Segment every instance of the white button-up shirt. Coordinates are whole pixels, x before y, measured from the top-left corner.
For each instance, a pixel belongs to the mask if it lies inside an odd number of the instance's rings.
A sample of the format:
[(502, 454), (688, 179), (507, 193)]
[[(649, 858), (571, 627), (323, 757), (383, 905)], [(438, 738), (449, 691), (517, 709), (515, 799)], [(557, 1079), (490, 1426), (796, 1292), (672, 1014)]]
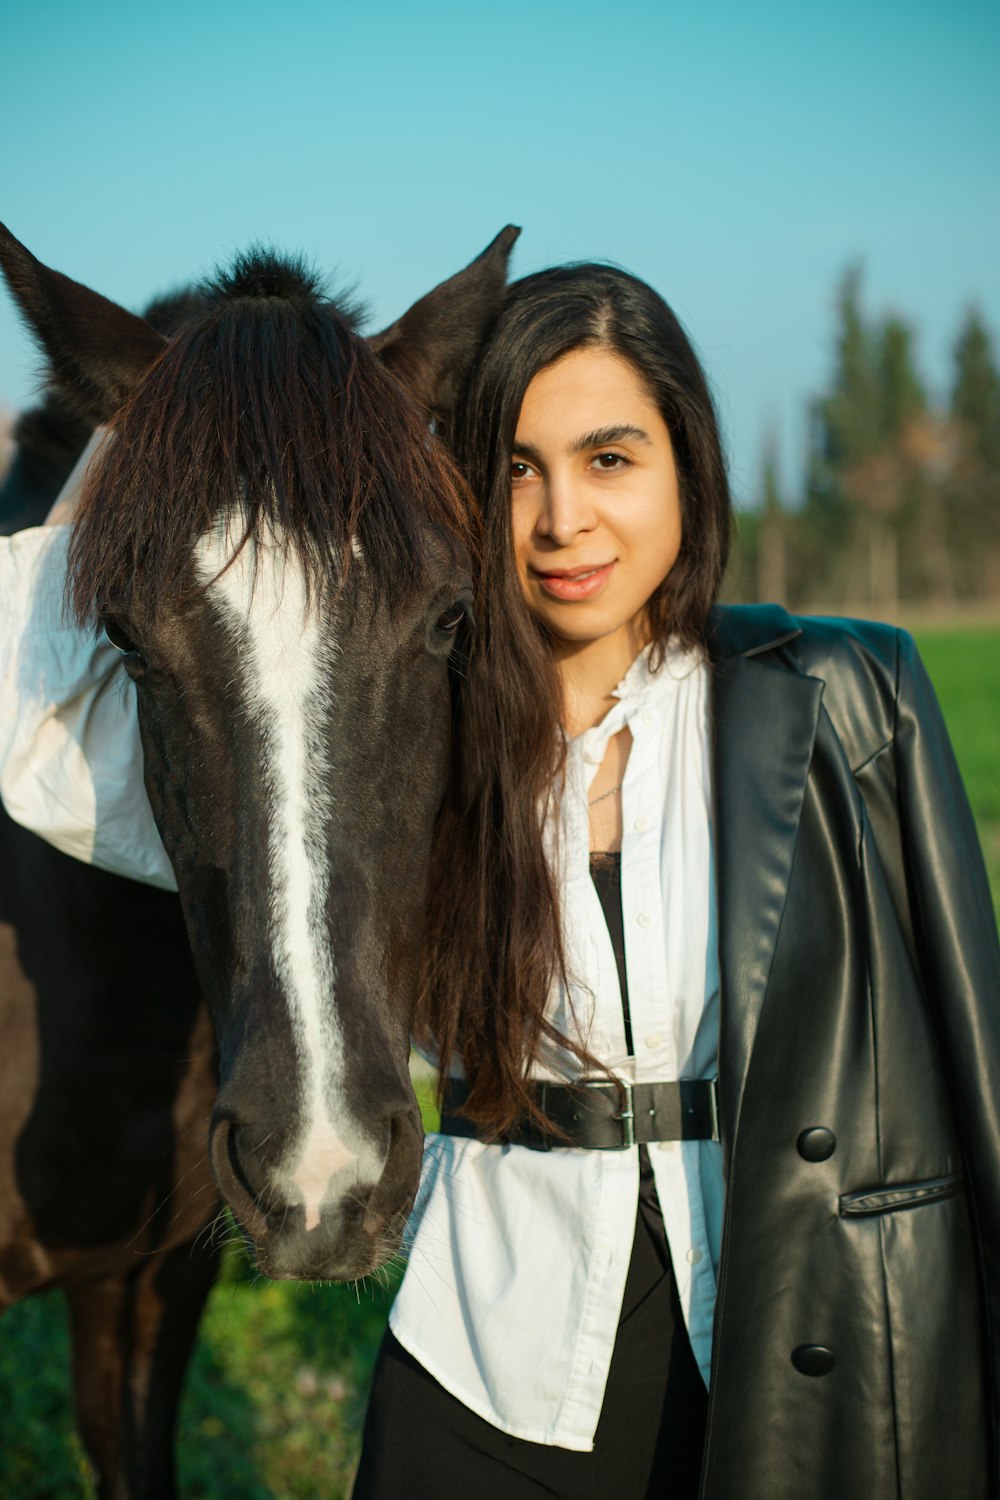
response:
[[(416, 1208), (408, 1227), (409, 1265), (390, 1317), (395, 1336), (448, 1390), (485, 1419), (515, 1436), (583, 1451), (592, 1448), (616, 1335), (635, 1225), (638, 1190), (638, 1149), (604, 1152), (559, 1147), (547, 1153), (430, 1134)], [(566, 784), (548, 846), (559, 875), (570, 987), (555, 986), (549, 1012), (560, 1030), (578, 1035), (619, 1076), (637, 1081), (712, 1077), (717, 1071), (719, 989), (712, 862), (707, 665), (698, 655), (674, 652), (655, 674), (644, 652), (632, 666), (603, 721), (568, 744)], [(115, 648), (79, 631), (63, 614), (68, 528), (52, 526), (0, 539), (0, 791), (11, 815), (72, 855), (116, 872), (170, 888), (175, 882), (144, 793), (133, 684), (120, 673)], [(664, 1142), (649, 1149), (681, 1303), (696, 1361), (707, 1383), (724, 1199), (721, 1150), (716, 1142)], [(627, 1055), (617, 965), (589, 865), (588, 791), (611, 737), (628, 725), (633, 739), (622, 789), (622, 898), (634, 1059)], [(576, 1077), (575, 1058), (549, 1047), (535, 1073), (550, 1078)]]
[[(440, 1383), (479, 1415), (515, 1436), (583, 1451), (592, 1447), (613, 1351), (634, 1234), (638, 1193), (638, 1148), (601, 1152), (562, 1147), (546, 1152), (432, 1134), (427, 1141), (421, 1190), (410, 1226), (409, 1265), (390, 1317), (394, 1334)], [(616, 702), (601, 723), (571, 742), (557, 826), (549, 830), (549, 857), (557, 861), (571, 985), (555, 987), (549, 1012), (561, 1030), (584, 1036), (589, 1049), (619, 1076), (637, 1081), (712, 1077), (717, 1072), (719, 987), (712, 858), (707, 665), (699, 655), (674, 652), (655, 674), (643, 652), (615, 693)], [(695, 1359), (707, 1384), (724, 1198), (721, 1148), (716, 1142), (663, 1142), (649, 1149), (681, 1303)], [(589, 867), (588, 791), (612, 736), (628, 725), (633, 739), (622, 789), (622, 902), (634, 1059), (627, 1055), (617, 963)], [(535, 1074), (552, 1078), (577, 1076), (574, 1058), (549, 1052)]]

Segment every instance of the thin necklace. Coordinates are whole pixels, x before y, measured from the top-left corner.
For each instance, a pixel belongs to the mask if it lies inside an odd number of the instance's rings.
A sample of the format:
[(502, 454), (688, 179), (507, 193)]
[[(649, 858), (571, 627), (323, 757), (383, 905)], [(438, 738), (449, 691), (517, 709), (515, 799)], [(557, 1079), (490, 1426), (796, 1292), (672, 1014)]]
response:
[(588, 799), (588, 807), (592, 807), (612, 796), (622, 789), (623, 782), (611, 787), (609, 790), (593, 799)]

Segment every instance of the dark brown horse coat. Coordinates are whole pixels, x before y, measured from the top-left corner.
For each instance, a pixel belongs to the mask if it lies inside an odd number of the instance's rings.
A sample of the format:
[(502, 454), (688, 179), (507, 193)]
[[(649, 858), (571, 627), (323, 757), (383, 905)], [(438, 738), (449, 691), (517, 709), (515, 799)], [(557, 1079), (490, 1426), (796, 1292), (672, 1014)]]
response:
[(909, 637), (886, 627), (797, 619), (768, 606), (717, 610), (713, 645), (716, 839), (721, 971), (720, 1105), (727, 1186), (703, 1500), (974, 1500), (996, 1495), (995, 1442), (1000, 1283), (1000, 949), (975, 829), (932, 690)]

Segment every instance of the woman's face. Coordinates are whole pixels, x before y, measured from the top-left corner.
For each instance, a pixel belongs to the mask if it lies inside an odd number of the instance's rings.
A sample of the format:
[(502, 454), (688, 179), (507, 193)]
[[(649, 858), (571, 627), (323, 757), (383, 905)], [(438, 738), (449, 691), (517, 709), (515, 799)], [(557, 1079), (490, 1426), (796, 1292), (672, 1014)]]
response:
[(630, 661), (647, 639), (645, 604), (675, 563), (681, 543), (681, 515), (677, 479), (669, 432), (658, 408), (633, 365), (605, 348), (590, 347), (573, 351), (539, 372), (527, 388), (518, 421), (512, 460), (512, 531), (518, 574), (530, 609), (550, 630), (566, 655), (600, 639), (622, 648), (623, 661)]

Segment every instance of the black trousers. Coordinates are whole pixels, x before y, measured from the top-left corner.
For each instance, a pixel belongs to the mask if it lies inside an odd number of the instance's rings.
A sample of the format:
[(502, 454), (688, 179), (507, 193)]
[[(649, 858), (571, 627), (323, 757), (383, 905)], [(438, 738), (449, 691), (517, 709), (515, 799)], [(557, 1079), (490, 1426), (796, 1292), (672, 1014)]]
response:
[(364, 1429), (362, 1455), (353, 1495), (359, 1500), (509, 1500), (671, 1500), (697, 1500), (708, 1397), (688, 1342), (648, 1156), (641, 1150), (641, 1188), (634, 1243), (615, 1348), (593, 1452), (580, 1453), (517, 1439), (494, 1428), (451, 1395), (387, 1332), (377, 1362)]

